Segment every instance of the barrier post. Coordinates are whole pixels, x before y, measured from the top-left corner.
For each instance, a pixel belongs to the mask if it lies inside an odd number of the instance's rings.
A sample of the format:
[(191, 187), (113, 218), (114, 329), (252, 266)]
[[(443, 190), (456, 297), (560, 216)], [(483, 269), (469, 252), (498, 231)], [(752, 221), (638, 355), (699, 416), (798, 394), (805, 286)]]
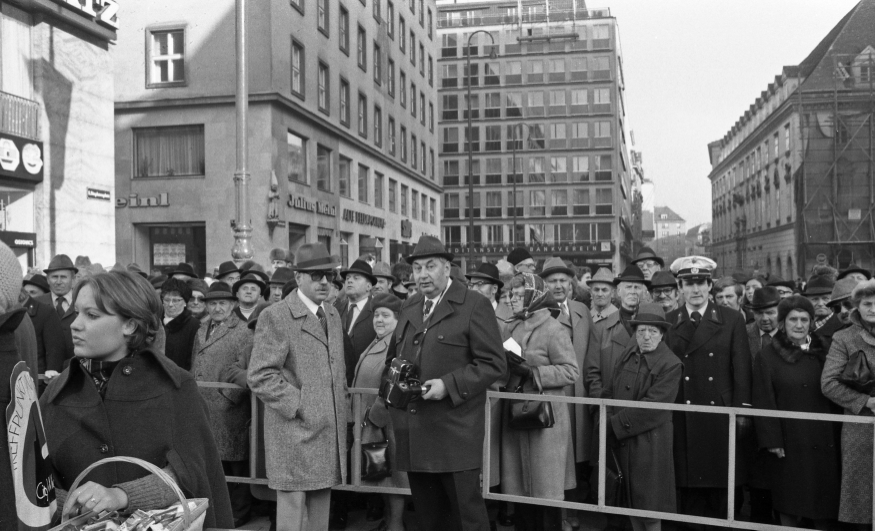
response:
[(361, 437), (363, 417), (362, 408), (362, 395), (356, 393), (352, 395), (353, 401), (353, 418), (355, 421), (353, 427), (353, 438), (351, 466), (352, 470), (350, 471), (351, 483), (354, 486), (361, 486)]
[(735, 519), (734, 509), (735, 499), (735, 476), (736, 454), (736, 414), (733, 410), (728, 413), (729, 419), (728, 463), (728, 481), (727, 504), (727, 519), (729, 524), (734, 523)]
[(257, 445), (259, 429), (257, 398), (255, 393), (249, 392), (250, 398), (251, 418), (249, 438), (249, 445), (250, 449), (249, 454), (249, 473), (250, 479), (255, 479), (257, 475), (257, 456), (258, 450)]
[(599, 404), (599, 436), (598, 487), (598, 498), (597, 503), (598, 507), (605, 507), (605, 502), (606, 460), (606, 425), (607, 419), (606, 410), (606, 406), (603, 402)]
[(491, 406), (492, 400), (499, 400), (487, 396), (485, 403), (485, 433), (483, 454), (482, 478), (481, 490), (484, 497), (489, 493), (491, 469)]

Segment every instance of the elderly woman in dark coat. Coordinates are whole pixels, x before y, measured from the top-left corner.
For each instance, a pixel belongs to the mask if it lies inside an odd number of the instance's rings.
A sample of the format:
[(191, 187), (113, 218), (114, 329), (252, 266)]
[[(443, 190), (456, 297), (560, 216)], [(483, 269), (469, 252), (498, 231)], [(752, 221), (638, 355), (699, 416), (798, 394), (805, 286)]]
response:
[[(668, 512), (676, 512), (674, 468), (672, 445), (673, 441), (672, 411), (613, 406), (607, 408), (607, 431), (609, 443), (616, 455), (622, 474), (628, 481), (629, 506), (634, 509)], [(639, 308), (635, 319), (629, 321), (635, 331), (635, 340), (623, 353), (615, 366), (611, 380), (606, 382), (601, 398), (674, 404), (683, 370), (682, 363), (662, 340), (669, 325), (661, 305), (656, 303), (642, 303)], [(634, 531), (657, 531), (661, 529), (661, 521), (653, 518), (630, 517)]]
[(101, 459), (118, 455), (142, 458), (172, 475), (188, 498), (209, 498), (204, 526), (210, 528), (230, 528), (233, 522), (216, 444), (210, 433), (207, 408), (191, 375), (174, 364), (152, 346), (159, 329), (160, 302), (153, 287), (138, 274), (114, 271), (86, 277), (75, 289), (74, 298), (77, 317), (71, 325), (75, 357), (64, 371), (50, 383), (40, 402), (55, 479), (64, 513), (71, 514), (78, 510), (105, 511), (162, 508), (176, 502), (174, 492), (155, 476), (134, 465), (114, 464), (96, 468), (74, 492), (66, 492), (81, 471)]
[[(875, 397), (870, 396), (872, 390), (849, 385), (841, 380), (841, 376), (851, 357), (858, 353), (862, 353), (870, 367), (875, 366), (875, 280), (870, 280), (857, 285), (852, 292), (851, 326), (835, 333), (826, 360), (821, 378), (821, 388), (824, 395), (832, 401), (843, 408), (846, 415), (872, 416), (875, 409)], [(841, 491), (838, 517), (840, 521), (856, 524), (862, 529), (871, 525), (872, 519), (873, 443), (872, 426), (868, 424), (855, 424), (847, 423), (842, 426), (841, 443), (842, 465)]]
[[(508, 355), (511, 378), (507, 388), (512, 389), (520, 387), (523, 393), (537, 394), (541, 387), (545, 395), (564, 396), (564, 388), (574, 383), (579, 373), (575, 355), (569, 336), (554, 316), (558, 316), (559, 309), (551, 294), (544, 291), (544, 281), (540, 278), (528, 273), (520, 273), (512, 279), (512, 302), (515, 318), (523, 322), (512, 329), (511, 337), (521, 346), (522, 358)], [(563, 405), (553, 405), (555, 424), (550, 428), (520, 431), (509, 427), (509, 408), (504, 408), (507, 412), (502, 427), (502, 442), (501, 487), (505, 494), (560, 500), (564, 499), (564, 491), (575, 488), (576, 484), (569, 409)], [(534, 529), (545, 519), (549, 525), (557, 525), (561, 520), (559, 509), (517, 504), (516, 515), (518, 523), (523, 520), (528, 529)]]
[(200, 322), (191, 312), (187, 306), (192, 296), (192, 290), (187, 282), (179, 279), (170, 278), (162, 286), (160, 295), (164, 308), (163, 324), (166, 336), (165, 341), (165, 355), (183, 369), (191, 370), (193, 348)]
[[(833, 423), (803, 420), (756, 417), (755, 422), (759, 447), (764, 448), (774, 456), (771, 463), (772, 495), (773, 507), (780, 515), (782, 525), (799, 527), (801, 517), (813, 520), (818, 529), (828, 529), (838, 515), (840, 472), (838, 445)], [(827, 341), (811, 331), (811, 324), (814, 319), (814, 307), (807, 298), (795, 295), (782, 300), (778, 307), (778, 331), (773, 342), (761, 350), (755, 361), (753, 387), (753, 408), (828, 414), (836, 412), (832, 404), (820, 391), (819, 382), (828, 349)]]

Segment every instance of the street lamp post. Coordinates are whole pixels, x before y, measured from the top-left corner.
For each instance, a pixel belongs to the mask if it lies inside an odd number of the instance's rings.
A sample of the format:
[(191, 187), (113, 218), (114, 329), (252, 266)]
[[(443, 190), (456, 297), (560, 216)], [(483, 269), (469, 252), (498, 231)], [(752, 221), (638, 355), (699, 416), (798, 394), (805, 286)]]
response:
[(469, 239), (473, 238), (474, 231), (473, 202), (474, 193), (473, 176), (473, 154), (471, 141), (472, 131), (471, 86), (471, 61), (470, 46), (471, 38), (479, 33), (484, 33), (488, 35), (492, 43), (492, 48), (489, 56), (492, 60), (496, 58), (494, 38), (490, 32), (485, 30), (479, 30), (468, 35), (466, 46), (467, 66), (467, 130), (466, 137), (468, 153), (468, 185), (469, 190), (468, 203), (469, 232), (468, 236), (469, 260), (470, 264), (466, 267), (469, 269), (474, 265), (474, 247)]
[(248, 141), (247, 137), (248, 91), (246, 41), (246, 0), (236, 0), (236, 63), (237, 67), (236, 108), (236, 168), (234, 176), (236, 195), (236, 218), (233, 226), (235, 242), (231, 253), (234, 261), (239, 263), (252, 258), (253, 254), (250, 244), (251, 231), (248, 198), (249, 175), (248, 170)]

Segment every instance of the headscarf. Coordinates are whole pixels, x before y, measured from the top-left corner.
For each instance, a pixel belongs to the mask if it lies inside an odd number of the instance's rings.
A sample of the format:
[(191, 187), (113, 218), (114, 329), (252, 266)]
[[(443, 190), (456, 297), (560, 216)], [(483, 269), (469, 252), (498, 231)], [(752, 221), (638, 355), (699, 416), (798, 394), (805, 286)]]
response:
[(554, 298), (552, 293), (545, 291), (545, 285), (543, 279), (539, 276), (530, 273), (520, 272), (515, 277), (521, 277), (524, 284), (523, 310), (513, 315), (510, 320), (527, 320), (537, 311), (544, 308), (549, 309), (554, 318), (560, 312), (559, 307)]

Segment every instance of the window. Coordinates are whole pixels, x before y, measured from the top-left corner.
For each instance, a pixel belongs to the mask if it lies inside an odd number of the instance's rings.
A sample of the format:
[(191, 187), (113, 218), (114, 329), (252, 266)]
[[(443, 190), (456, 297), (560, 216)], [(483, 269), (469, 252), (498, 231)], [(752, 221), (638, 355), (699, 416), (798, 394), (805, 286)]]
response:
[(417, 143), (417, 139), (416, 135), (411, 135), (410, 151), (411, 155), (411, 166), (415, 169), (417, 168), (418, 158)]
[(459, 182), (459, 160), (444, 160), (442, 170), (442, 180), (444, 186), (458, 186)]
[(550, 137), (549, 144), (550, 148), (566, 148), (566, 123), (550, 123)]
[(546, 194), (544, 190), (531, 190), (529, 193), (529, 212), (531, 216), (546, 216)]
[(339, 39), (338, 41), (340, 50), (349, 55), (349, 12), (341, 5), (339, 12)]
[(379, 85), (382, 83), (382, 71), (381, 64), (382, 60), (381, 47), (374, 41), (373, 48), (373, 78), (375, 83)]
[(319, 110), (326, 114), (329, 114), (329, 93), (330, 95), (329, 88), (329, 68), (325, 63), (319, 62), (318, 79), (318, 104)]
[(397, 212), (397, 198), (396, 200), (397, 192), (397, 183), (394, 179), (389, 179), (388, 202), (390, 212)]
[(573, 215), (590, 215), (590, 204), (589, 189), (583, 188), (585, 189), (577, 189), (573, 190)]
[(544, 183), (545, 181), (544, 157), (533, 156), (528, 158), (528, 183)]
[(775, 131), (773, 139), (774, 149), (774, 157), (776, 160), (779, 156), (779, 133)]
[(404, 216), (408, 215), (407, 214), (408, 194), (408, 187), (405, 185), (401, 185), (400, 200), (400, 214)]
[(479, 126), (472, 126), (472, 128), (465, 127), (465, 133), (466, 151), (469, 147), (472, 152), (480, 152), (480, 137), (479, 133), (480, 131)]
[(527, 62), (527, 82), (535, 82), (540, 83), (544, 81), (544, 62), (540, 59), (535, 60), (531, 60)]
[(345, 79), (341, 78), (340, 81), (339, 97), (340, 105), (340, 122), (348, 127), (350, 124), (350, 111), (349, 107), (350, 91), (349, 83)]
[(573, 114), (580, 114), (586, 112), (588, 104), (588, 93), (587, 89), (571, 89), (571, 107), (570, 112)]
[(411, 192), (411, 218), (416, 219), (419, 217), (419, 193), (413, 189)]
[(457, 127), (445, 127), (443, 130), (443, 135), (441, 149), (441, 153), (455, 153), (459, 152), (459, 132)]
[(400, 126), (400, 142), (401, 160), (406, 163), (407, 160), (407, 131), (405, 126)]
[(785, 150), (788, 154), (789, 153), (790, 149), (790, 125), (789, 123), (784, 125), (784, 140)]
[(550, 182), (567, 182), (568, 178), (567, 171), (567, 158), (564, 156), (555, 156), (550, 158)]
[(410, 104), (411, 116), (416, 117), (417, 112), (416, 101), (416, 87), (415, 83), (411, 82), (410, 89)]
[(474, 159), (469, 166), (468, 160), (465, 160), (465, 169), (463, 183), (461, 184), (468, 185), (471, 179), (476, 187), (480, 185), (481, 165), (480, 159)]
[(589, 147), (588, 130), (588, 124), (584, 122), (575, 122), (571, 124), (571, 148), (584, 148)]
[(373, 12), (373, 16), (379, 23), (382, 19), (381, 6), (381, 0), (373, 0), (373, 6), (372, 4)]
[(434, 131), (434, 104), (431, 102), (429, 102), (429, 131), (433, 133)]
[(442, 97), (442, 119), (447, 120), (454, 120), (458, 119), (458, 94), (444, 94)]
[(288, 169), (288, 180), (303, 183), (307, 183), (306, 152), (306, 140), (291, 131), (287, 131), (287, 147)]
[[(473, 204), (470, 200), (470, 196), (466, 193), (464, 197), (465, 198), (466, 216), (470, 212), (471, 216), (475, 218), (480, 218), (480, 192), (474, 192), (473, 199)], [(480, 226), (475, 226), (475, 235), (479, 235), (473, 240), (480, 242), (479, 234)], [(468, 240), (471, 241), (470, 234)]]
[(485, 128), (485, 151), (501, 151), (501, 125), (487, 125)]
[(593, 89), (594, 103), (594, 107), (593, 109), (595, 112), (608, 111), (610, 110), (610, 105), (611, 101), (610, 94), (610, 89), (604, 88)]
[(484, 64), (484, 85), (487, 86), (496, 85), (500, 85), (499, 64), (498, 62), (488, 62)]
[(366, 71), (366, 32), (364, 28), (358, 25), (357, 42), (357, 55), (358, 65), (361, 70)]
[(530, 124), (528, 128), (528, 133), (525, 149), (545, 149), (545, 135), (544, 126), (541, 124)]
[(611, 79), (610, 64), (610, 57), (595, 57), (591, 59), (592, 73), (591, 80), (606, 80)]
[(505, 64), (505, 84), (522, 84), (521, 67), (521, 61), (510, 61)]
[(327, 36), (329, 31), (328, 29), (329, 11), (328, 0), (317, 0), (317, 26), (319, 30)]
[(544, 93), (541, 91), (528, 92), (528, 103), (527, 108), (528, 116), (544, 116)]
[(551, 195), (551, 216), (564, 216), (568, 214), (568, 191), (563, 189), (561, 190), (552, 190)]
[(411, 28), (409, 36), (410, 42), (410, 59), (411, 65), (416, 65), (416, 44), (415, 33)]
[(511, 191), (507, 191), (507, 202), (508, 206), (507, 211), (507, 216), (512, 217), (515, 208), (516, 210), (516, 214), (519, 218), (524, 215), (524, 208), (523, 191), (516, 191), (516, 198), (514, 198), (514, 193)]
[(565, 60), (561, 58), (559, 59), (550, 59), (549, 63), (550, 67), (550, 76), (549, 80), (552, 82), (561, 82), (565, 81)]
[(486, 211), (485, 213), (486, 217), (502, 217), (502, 195), (500, 191), (491, 191), (486, 193)]
[(374, 206), (377, 208), (383, 208), (384, 180), (384, 175), (375, 171), (374, 178)]
[(448, 57), (457, 57), (458, 35), (456, 34), (448, 33), (441, 36), (442, 40), (442, 44), (441, 57), (447, 58)]
[(469, 100), (467, 95), (465, 95), (465, 102), (466, 106), (463, 115), (463, 117), (467, 119), (469, 115), (474, 119), (479, 119), (479, 94), (471, 94), (471, 99)]
[(598, 121), (594, 123), (594, 147), (607, 147), (611, 145), (611, 125), (609, 121)]
[(387, 0), (387, 34), (390, 39), (394, 40), (394, 24), (395, 26), (394, 17), (395, 13), (394, 6), (393, 2)]
[(429, 150), (429, 177), (433, 182), (435, 178), (435, 156), (434, 151), (431, 147)]
[(395, 64), (393, 59), (388, 58), (387, 70), (387, 74), (388, 94), (394, 98), (395, 94)]
[(425, 143), (421, 141), (420, 144), (420, 172), (424, 175), (426, 175), (427, 167), (426, 152), (426, 148)]
[(429, 85), (433, 87), (434, 86), (433, 79), (434, 74), (433, 67), (433, 59), (430, 53), (428, 56), (428, 81)]
[(566, 114), (566, 95), (564, 90), (554, 90), (549, 92), (550, 101), (549, 102), (550, 109), (549, 110), (550, 115), (556, 115), (561, 116)]
[(612, 170), (612, 156), (609, 154), (596, 156), (594, 157), (595, 167), (595, 181), (609, 181), (613, 179)]
[(424, 27), (425, 23), (425, 19), (424, 0), (419, 0), (419, 22), (421, 27)]
[(470, 80), (471, 86), (475, 87), (479, 86), (479, 65), (476, 63), (472, 63), (470, 66), (470, 77), (469, 74), (469, 69), (467, 64), (463, 68), (463, 73), (462, 86), (467, 86)]
[(426, 113), (425, 102), (425, 96), (423, 92), (420, 92), (419, 99), (420, 124), (424, 126), (426, 122), (425, 117)]
[(396, 152), (396, 143), (395, 124), (395, 120), (392, 116), (388, 116), (388, 140), (389, 154), (394, 156)]
[(613, 192), (611, 188), (600, 188), (596, 190), (595, 211), (596, 215), (609, 215), (613, 213)]
[[(459, 219), (459, 214), (460, 202), (458, 193), (444, 193), (444, 212), (443, 217), (448, 218)], [(459, 229), (459, 227), (445, 227), (447, 230), (447, 235), (446, 239), (447, 243), (454, 242), (459, 242), (460, 238), (459, 236), (460, 230), (452, 231), (449, 229)]]
[(506, 94), (506, 117), (522, 117), (522, 93), (518, 92), (510, 92)]
[(164, 31), (150, 31), (149, 61), (150, 65), (148, 86), (151, 87), (185, 83), (185, 58), (184, 54), (185, 42), (185, 33), (183, 29)]
[(419, 56), (420, 60), (419, 61), (420, 75), (424, 77), (425, 75), (425, 51), (424, 46), (421, 42), (419, 45)]
[(377, 147), (382, 147), (383, 138), (382, 131), (382, 111), (379, 106), (375, 105), (374, 108), (373, 122), (374, 130), (374, 142)]
[(406, 35), (406, 26), (405, 21), (403, 17), (399, 16), (399, 49), (403, 55), (406, 51), (406, 47), (405, 43)]
[(441, 86), (445, 88), (458, 87), (458, 64), (442, 64), (441, 82)]
[(431, 8), (428, 8), (427, 13), (427, 32), (429, 39), (433, 39), (433, 16)]
[(401, 106), (406, 108), (407, 104), (406, 79), (406, 75), (403, 71), (399, 71), (400, 102)]
[(571, 65), (570, 63), (571, 80), (574, 81), (587, 80), (587, 58), (583, 56), (578, 56), (570, 59)]
[(291, 89), (292, 93), (302, 98), (304, 97), (304, 82), (305, 62), (304, 49), (302, 45), (296, 41), (292, 39), (291, 62)]
[(590, 180), (589, 171), (589, 156), (571, 156), (572, 170), (572, 182), (587, 182)]
[(500, 158), (486, 158), (486, 184), (495, 184), (499, 185), (502, 184), (502, 166)]
[(367, 138), (367, 99), (363, 93), (359, 93), (358, 100), (358, 133), (362, 138)]
[(351, 160), (341, 156), (339, 159), (339, 192), (342, 197), (351, 198), (351, 181), (350, 183)]
[(330, 174), (331, 170), (331, 150), (321, 145), (317, 144), (317, 189), (328, 192), (331, 192), (331, 178)]
[(134, 177), (165, 177), (205, 175), (204, 125), (189, 125), (185, 126), (138, 128), (133, 130), (134, 144)]
[(360, 164), (358, 166), (358, 180), (357, 184), (358, 192), (358, 198), (359, 202), (366, 203), (368, 202), (368, 184), (369, 168)]
[(607, 24), (598, 24), (593, 26), (592, 27), (592, 42), (593, 48), (610, 48), (610, 26)]

